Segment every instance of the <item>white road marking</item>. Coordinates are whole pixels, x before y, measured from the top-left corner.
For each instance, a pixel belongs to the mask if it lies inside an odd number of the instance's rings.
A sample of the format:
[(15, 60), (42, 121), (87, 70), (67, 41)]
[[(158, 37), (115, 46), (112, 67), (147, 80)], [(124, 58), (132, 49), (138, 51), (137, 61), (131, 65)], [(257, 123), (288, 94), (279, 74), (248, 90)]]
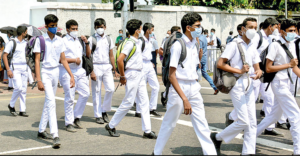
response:
[(42, 147), (29, 148), (25, 149), (17, 150), (4, 152), (0, 152), (0, 155), (5, 155), (15, 153), (24, 152), (28, 151), (37, 150), (49, 148), (52, 148), (52, 146), (44, 146)]

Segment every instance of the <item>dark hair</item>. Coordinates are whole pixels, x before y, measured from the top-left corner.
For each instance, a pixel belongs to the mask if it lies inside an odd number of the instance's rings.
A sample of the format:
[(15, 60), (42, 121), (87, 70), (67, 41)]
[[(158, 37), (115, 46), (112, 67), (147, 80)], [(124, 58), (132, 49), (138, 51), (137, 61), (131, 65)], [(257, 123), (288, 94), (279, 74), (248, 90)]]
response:
[(78, 26), (78, 25), (77, 21), (76, 21), (72, 19), (66, 22), (66, 28), (69, 29), (70, 29), (72, 25), (74, 26)]
[(13, 30), (8, 30), (7, 33), (8, 34), (12, 36), (13, 36), (14, 33)]
[(146, 23), (143, 25), (143, 29), (144, 33), (145, 34), (147, 30), (150, 30), (155, 26), (151, 23)]
[(263, 23), (263, 29), (265, 29), (269, 27), (271, 25), (272, 26), (280, 24), (279, 23), (275, 18), (271, 17), (267, 18)]
[(4, 39), (0, 36), (0, 48), (2, 48), (5, 44), (5, 43)]
[(239, 24), (237, 27), (237, 31), (241, 30), (243, 26), (243, 24)]
[(62, 37), (62, 33), (58, 32), (55, 34), (60, 37)]
[(216, 30), (213, 28), (210, 30), (215, 32)]
[(183, 33), (187, 32), (186, 31), (186, 26), (189, 26), (187, 25), (192, 26), (195, 22), (200, 21), (200, 22), (202, 21), (202, 17), (197, 13), (193, 12), (191, 12), (186, 14), (182, 17), (181, 22), (181, 26), (183, 30)]
[(181, 29), (179, 26), (173, 26), (171, 29), (171, 34), (174, 34), (172, 33)]
[(118, 30), (123, 32), (123, 30), (122, 29)]
[(26, 26), (18, 26), (17, 29), (17, 36), (23, 35), (21, 34), (25, 32), (26, 32), (27, 28)]
[(46, 25), (47, 25), (51, 23), (57, 23), (59, 19), (57, 18), (58, 17), (52, 14), (47, 14), (49, 15), (45, 16), (44, 20)]
[(261, 22), (259, 26), (259, 29), (266, 29), (262, 27), (264, 27), (264, 22)]
[(126, 32), (126, 37), (130, 36), (129, 32)]
[(206, 29), (205, 28), (204, 33), (208, 33), (208, 30)]
[(201, 26), (202, 30), (202, 32), (201, 35), (202, 33), (203, 35), (205, 30), (203, 26)]
[(127, 29), (130, 35), (134, 35), (136, 30), (140, 29), (141, 25), (142, 25), (142, 21), (136, 19), (132, 19), (128, 21), (126, 25), (126, 29)]
[(283, 20), (281, 24), (281, 30), (287, 31), (285, 30), (292, 26), (296, 26), (295, 27), (297, 26), (297, 22), (295, 20), (289, 19), (285, 19), (287, 20)]
[(233, 33), (233, 31), (230, 31), (229, 34), (232, 35)]
[(254, 22), (258, 22), (256, 21), (258, 20), (252, 17), (249, 17), (245, 19), (242, 24), (243, 24), (244, 27), (246, 27), (248, 21)]
[(94, 27), (103, 25), (106, 26), (106, 21), (102, 18), (97, 18), (94, 23)]
[(284, 20), (286, 20), (285, 16), (283, 15), (279, 15), (277, 18), (276, 16), (276, 20), (280, 23)]
[(300, 27), (300, 21), (298, 21), (297, 24), (297, 28), (299, 31)]
[(63, 34), (62, 37), (63, 38), (67, 35), (65, 34)]

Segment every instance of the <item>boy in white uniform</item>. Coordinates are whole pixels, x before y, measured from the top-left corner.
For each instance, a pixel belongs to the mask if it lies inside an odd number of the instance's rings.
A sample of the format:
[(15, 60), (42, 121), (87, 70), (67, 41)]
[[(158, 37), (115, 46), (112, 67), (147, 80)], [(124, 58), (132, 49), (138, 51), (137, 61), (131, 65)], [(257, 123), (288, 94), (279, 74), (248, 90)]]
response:
[[(57, 27), (58, 19), (55, 15), (49, 14), (44, 18), (46, 27), (48, 31), (43, 35), (45, 42), (45, 50), (44, 54), (45, 54), (43, 62), (41, 62), (41, 68), (40, 65), (41, 50), (40, 45), (40, 39), (38, 38), (35, 43), (33, 52), (35, 53), (35, 68), (38, 85), (38, 89), (41, 91), (45, 91), (45, 101), (42, 115), (39, 127), (38, 138), (46, 139), (50, 139), (55, 138), (52, 146), (54, 148), (59, 148), (61, 144), (60, 145), (60, 140), (58, 134), (58, 130), (56, 112), (56, 106), (55, 97), (59, 76), (59, 62), (61, 62), (70, 76), (70, 88), (73, 88), (75, 85), (74, 77), (71, 71), (68, 63), (65, 57), (64, 51), (66, 51), (66, 49), (62, 38), (55, 35), (57, 31)], [(48, 123), (49, 120), (50, 134), (45, 131)]]
[[(97, 42), (95, 46), (96, 46), (94, 51), (92, 51), (93, 59), (93, 63), (94, 69), (92, 73), (91, 72), (92, 86), (93, 103), (94, 109), (94, 115), (96, 119), (96, 123), (100, 124), (109, 123), (109, 119), (107, 113), (107, 112), (111, 110), (112, 99), (114, 91), (114, 80), (112, 70), (112, 68), (117, 78), (120, 75), (116, 71), (115, 64), (115, 60), (113, 54), (114, 43), (111, 38), (104, 33), (106, 27), (106, 23), (104, 19), (99, 18), (94, 21), (94, 28), (97, 32), (89, 38), (90, 48), (91, 50), (93, 47), (93, 37), (95, 37)], [(101, 101), (101, 95), (102, 81), (105, 88), (106, 93), (105, 94), (103, 104)], [(110, 44), (109, 41), (107, 41), (110, 40)]]
[[(298, 67), (297, 68), (298, 61), (296, 58), (294, 39), (296, 35), (296, 21), (288, 19), (281, 22), (281, 36), (280, 41), (282, 45), (277, 42), (271, 43), (269, 47), (269, 52), (267, 56), (266, 68), (268, 73), (277, 72), (274, 79), (271, 83), (272, 88), (275, 98), (271, 113), (263, 119), (257, 127), (257, 136), (261, 134), (264, 129), (278, 120), (281, 116), (283, 112), (286, 114), (291, 125), (290, 129), (292, 137), (294, 149), (294, 155), (300, 155), (300, 144), (299, 140), (300, 136), (300, 111), (297, 103), (295, 99), (290, 91), (290, 83), (292, 83), (290, 80), (290, 75), (292, 71), (300, 78), (300, 71)], [(286, 52), (287, 50), (293, 55), (294, 59), (290, 59)]]
[[(27, 70), (29, 70), (26, 63), (25, 52), (27, 42), (24, 40), (27, 33), (27, 27), (25, 26), (19, 26), (17, 29), (17, 37), (8, 42), (4, 50), (3, 59), (7, 71), (8, 77), (12, 79), (14, 88), (11, 100), (9, 105), (8, 106), (10, 112), (13, 116), (17, 116), (17, 114), (15, 110), (15, 104), (18, 98), (20, 97), (20, 111), (19, 115), (21, 116), (28, 117), (28, 114), (26, 114), (26, 100), (27, 84), (28, 74)], [(11, 55), (13, 48), (15, 42), (16, 46), (10, 65), (8, 62), (7, 56), (10, 54)]]
[[(122, 102), (109, 123), (105, 127), (106, 129), (112, 137), (117, 137), (121, 136), (117, 133), (115, 128), (121, 121), (133, 105), (136, 96), (140, 102), (141, 113), (142, 123), (142, 128), (144, 132), (143, 137), (151, 139), (156, 139), (156, 134), (151, 131), (151, 125), (149, 109), (149, 103), (147, 91), (146, 84), (142, 70), (143, 66), (143, 61), (141, 51), (141, 44), (138, 39), (139, 34), (141, 33), (142, 24), (141, 20), (133, 19), (127, 22), (126, 27), (130, 35), (130, 39), (125, 44), (122, 51), (117, 60), (118, 66), (119, 71), (121, 76), (120, 81), (122, 85), (125, 85), (125, 96)], [(135, 52), (132, 56), (127, 62), (124, 68), (124, 60), (127, 60), (128, 56), (130, 56), (131, 52), (134, 48), (136, 48)]]
[[(70, 76), (64, 66), (60, 64), (60, 82), (63, 87), (65, 94), (64, 106), (65, 108), (65, 122), (66, 130), (70, 132), (77, 132), (74, 128), (73, 123), (79, 128), (81, 129), (82, 127), (80, 123), (80, 119), (82, 116), (88, 99), (90, 94), (89, 87), (89, 83), (87, 78), (85, 69), (82, 68), (82, 58), (83, 54), (90, 58), (91, 53), (90, 46), (84, 46), (89, 44), (89, 43), (85, 36), (81, 36), (81, 41), (79, 40), (78, 35), (78, 23), (74, 20), (69, 20), (66, 24), (67, 35), (63, 39), (64, 44), (66, 48), (65, 55), (66, 59), (68, 62), (71, 70), (74, 76), (75, 82), (75, 87), (70, 89)], [(75, 91), (78, 91), (79, 95), (74, 111), (73, 109), (75, 97)]]
[(203, 155), (217, 155), (216, 150), (214, 145), (210, 137), (210, 132), (207, 121), (205, 117), (205, 113), (203, 101), (202, 97), (200, 93), (201, 85), (195, 80), (199, 78), (196, 72), (196, 65), (200, 63), (197, 50), (196, 43), (197, 43), (196, 38), (200, 36), (202, 32), (201, 25), (202, 18), (198, 13), (192, 12), (183, 16), (181, 23), (184, 35), (181, 38), (186, 46), (186, 57), (182, 64), (184, 68), (179, 64), (179, 61), (183, 46), (177, 41), (171, 46), (170, 66), (169, 79), (171, 84), (172, 84), (169, 90), (167, 106), (167, 111), (164, 117), (159, 133), (154, 150), (154, 155), (161, 155), (166, 144), (170, 137), (172, 132), (176, 125), (176, 123), (183, 111), (186, 115), (190, 115), (194, 129), (198, 139), (202, 145)]
[[(231, 97), (235, 112), (237, 113), (237, 121), (233, 123), (226, 128), (218, 134), (216, 133), (212, 133), (211, 137), (214, 142), (217, 149), (218, 154), (220, 154), (220, 149), (222, 141), (229, 142), (237, 136), (240, 132), (244, 131), (244, 143), (243, 147), (242, 154), (243, 155), (255, 154), (256, 148), (255, 149), (256, 143), (256, 118), (255, 97), (253, 89), (253, 83), (252, 79), (256, 80), (261, 77), (262, 73), (259, 67), (260, 59), (256, 48), (251, 41), (254, 37), (256, 33), (257, 25), (257, 19), (249, 17), (244, 20), (242, 30), (243, 34), (242, 38), (237, 38), (235, 42), (231, 42), (227, 44), (226, 48), (221, 57), (217, 65), (219, 69), (232, 73), (234, 73), (235, 77), (239, 77), (235, 85), (229, 93)], [(243, 51), (245, 56), (242, 58), (239, 50), (238, 45), (239, 43)], [(243, 63), (242, 59), (245, 59), (245, 66)], [(226, 63), (230, 60), (230, 66)]]

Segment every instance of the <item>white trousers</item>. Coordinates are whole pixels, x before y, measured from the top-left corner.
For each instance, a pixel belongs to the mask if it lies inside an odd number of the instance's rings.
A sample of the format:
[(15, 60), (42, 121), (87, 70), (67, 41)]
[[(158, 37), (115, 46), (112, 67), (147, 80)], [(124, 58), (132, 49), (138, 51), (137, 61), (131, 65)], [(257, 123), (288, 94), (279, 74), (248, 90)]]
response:
[(253, 88), (255, 96), (255, 99), (257, 99), (259, 95), (261, 88), (260, 90), (261, 84), (261, 82), (258, 78), (257, 80), (253, 80)]
[(147, 90), (146, 85), (142, 71), (132, 70), (128, 69), (125, 71), (125, 75), (127, 82), (125, 86), (125, 96), (122, 102), (112, 118), (109, 124), (110, 129), (111, 128), (115, 128), (121, 121), (128, 112), (132, 107), (135, 99), (138, 94), (141, 96), (138, 96), (138, 100), (141, 101), (140, 106), (141, 110), (142, 126), (142, 130), (147, 133), (151, 133), (151, 125), (149, 107), (149, 102)]
[(291, 125), (290, 129), (292, 137), (294, 149), (294, 155), (299, 155), (300, 153), (300, 111), (295, 99), (291, 93), (290, 90), (290, 81), (291, 80), (288, 79), (284, 80), (274, 80), (271, 82), (272, 88), (275, 98), (274, 105), (270, 114), (270, 115), (265, 117), (260, 123), (257, 128), (257, 136), (261, 134), (265, 128), (277, 121), (281, 116), (283, 112), (287, 115), (288, 118)]
[[(192, 109), (192, 113), (190, 116), (194, 130), (200, 143), (202, 147), (203, 153), (205, 155), (216, 155), (216, 150), (214, 145), (210, 137), (211, 132), (210, 131), (207, 121), (205, 117), (205, 113), (203, 101), (202, 97), (200, 93), (201, 85), (196, 81), (191, 81), (177, 80), (182, 90), (188, 99), (191, 105)], [(183, 102), (181, 98), (173, 87), (172, 85), (169, 90), (167, 106), (167, 110), (162, 122), (162, 124), (158, 136), (154, 150), (154, 155), (162, 155), (163, 150), (173, 131), (179, 118), (182, 113), (184, 108), (183, 106)]]
[(222, 139), (224, 141), (227, 143), (234, 139), (238, 134), (244, 130), (244, 140), (242, 154), (255, 154), (256, 146), (256, 134), (257, 128), (256, 124), (257, 124), (256, 118), (255, 97), (253, 89), (252, 80), (253, 79), (250, 79), (250, 83), (248, 91), (244, 91), (247, 87), (248, 83), (247, 77), (244, 75), (240, 78), (239, 78), (235, 85), (230, 92), (230, 95), (233, 103), (234, 109), (237, 115), (237, 121), (233, 123), (226, 128), (220, 133), (218, 134)]
[(58, 135), (57, 117), (56, 114), (56, 104), (55, 97), (59, 75), (59, 67), (55, 67), (57, 68), (42, 68), (41, 72), (42, 76), (42, 81), (44, 85), (45, 93), (45, 101), (41, 119), (39, 127), (39, 132), (44, 132), (46, 129), (48, 121), (49, 121), (50, 133), (54, 138), (59, 136)]
[(27, 72), (28, 70), (28, 80), (29, 84), (32, 84), (34, 81), (32, 74), (32, 73), (29, 67), (28, 68)]
[[(114, 80), (113, 76), (112, 71), (111, 72), (112, 66), (109, 64), (94, 64), (94, 71), (96, 75), (96, 81), (93, 81), (92, 79), (92, 93), (93, 99), (94, 115), (97, 119), (98, 118), (102, 117), (102, 113), (105, 112), (110, 111), (111, 109), (112, 99), (114, 91)], [(101, 102), (101, 95), (102, 81), (106, 92), (105, 93), (103, 104)]]
[[(74, 88), (70, 88), (70, 76), (63, 66), (61, 67), (60, 68), (60, 81), (63, 87), (65, 94), (64, 106), (65, 110), (65, 124), (66, 126), (74, 123), (74, 118), (81, 118), (83, 114), (84, 110), (90, 94), (89, 87), (89, 83), (86, 75), (86, 71), (82, 68), (78, 69), (71, 69), (72, 73), (73, 73), (75, 82), (75, 86)], [(75, 91), (78, 91), (79, 95), (74, 111), (73, 111), (75, 96)]]
[(13, 87), (13, 80), (12, 79), (8, 77), (8, 82), (9, 80), (8, 87), (14, 88)]
[[(157, 108), (157, 103), (159, 91), (160, 86), (158, 81), (157, 76), (153, 67), (153, 65), (151, 61), (148, 61), (144, 60), (143, 64), (143, 68), (142, 73), (143, 71), (145, 81), (149, 83), (149, 85), (151, 88), (152, 89), (151, 94), (149, 108), (150, 106), (150, 111), (158, 109)], [(137, 107), (136, 112), (139, 113), (140, 113), (141, 110), (139, 105), (138, 98), (136, 98)], [(139, 96), (141, 95), (136, 95)]]
[(10, 103), (10, 107), (15, 107), (15, 104), (18, 98), (20, 97), (20, 112), (26, 112), (26, 101), (27, 83), (28, 75), (27, 70), (27, 66), (26, 64), (24, 65), (14, 65), (14, 70), (10, 69), (13, 71), (13, 77), (12, 79), (13, 83), (13, 88), (14, 88)]

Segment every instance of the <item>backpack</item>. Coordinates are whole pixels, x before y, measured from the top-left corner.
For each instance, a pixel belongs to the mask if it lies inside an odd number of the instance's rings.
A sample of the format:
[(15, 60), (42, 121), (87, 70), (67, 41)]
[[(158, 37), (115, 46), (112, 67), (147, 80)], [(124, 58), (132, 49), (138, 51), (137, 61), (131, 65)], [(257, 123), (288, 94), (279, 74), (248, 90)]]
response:
[[(297, 59), (299, 60), (300, 59), (300, 55), (299, 52), (300, 52), (299, 48), (300, 38), (297, 38), (295, 42), (296, 50)], [(298, 82), (298, 78), (296, 79), (295, 90), (294, 97), (296, 97), (297, 89)], [(300, 67), (300, 64), (298, 64), (298, 67)]]
[[(262, 60), (259, 64), (260, 68), (263, 72), (263, 74), (260, 80), (261, 80), (262, 83), (268, 83), (268, 84), (265, 90), (266, 92), (268, 89), (270, 84), (273, 80), (274, 79), (277, 72), (269, 73), (266, 72), (266, 66), (267, 58), (266, 58), (269, 51), (268, 49), (270, 47), (266, 47), (268, 48), (266, 49), (260, 54), (261, 61)], [(280, 40), (277, 41), (285, 51), (288, 56), (290, 59), (294, 59), (293, 55), (291, 53), (288, 49), (284, 44), (282, 44)], [(288, 71), (288, 75), (292, 83), (293, 83), (293, 82), (289, 73)], [(274, 63), (273, 64), (274, 66)]]
[(139, 37), (140, 40), (142, 40), (142, 48), (141, 46), (142, 50), (141, 48), (142, 52), (143, 52), (145, 48), (145, 39), (143, 37)]
[[(26, 54), (25, 52), (26, 58), (26, 62), (28, 66), (32, 72), (33, 73), (35, 74), (36, 73), (35, 68), (35, 53), (33, 52), (37, 37), (38, 39), (39, 37), (40, 43), (40, 51), (41, 49), (40, 58), (40, 65), (43, 61), (45, 56), (45, 40), (43, 36), (42, 35), (40, 36), (35, 36), (30, 39), (27, 44), (26, 49)], [(40, 67), (41, 69), (41, 66)]]
[(117, 51), (116, 56), (115, 62), (116, 70), (119, 74), (120, 73), (118, 67), (117, 60), (123, 49), (127, 42), (133, 42), (134, 45), (133, 48), (127, 57), (126, 61), (125, 59), (124, 62), (124, 72), (126, 69), (126, 65), (127, 63), (134, 54), (135, 54), (136, 50), (137, 46), (136, 48), (136, 43), (133, 39), (129, 38), (126, 38), (119, 46)]
[(259, 43), (257, 48), (258, 50), (261, 46), (263, 42), (263, 41), (262, 37), (263, 39), (261, 31), (258, 32), (260, 38), (259, 41)]
[[(13, 58), (13, 57), (16, 47), (16, 41), (13, 39), (11, 39), (9, 40), (13, 42), (13, 47), (11, 53), (10, 52), (7, 56), (8, 64), (10, 67), (11, 63), (11, 62)], [(4, 51), (2, 52), (1, 61), (1, 67), (3, 70), (7, 70), (6, 69), (3, 58)]]
[(226, 44), (230, 42), (232, 38), (232, 36), (228, 36), (228, 38), (226, 40)]
[(82, 62), (82, 68), (85, 69), (86, 73), (86, 76), (90, 75), (93, 70), (93, 57), (91, 53), (90, 57), (86, 57), (88, 56), (84, 55), (85, 51), (85, 47), (84, 44), (85, 44), (81, 38), (82, 37), (78, 37), (80, 43), (83, 49)]
[[(92, 47), (91, 51), (92, 53), (93, 54), (97, 46), (97, 39), (95, 35), (97, 34), (94, 34), (90, 37), (92, 37)], [(107, 40), (109, 44), (109, 50), (111, 46), (111, 39), (109, 35), (106, 35)]]
[(217, 48), (221, 48), (221, 40), (217, 37), (216, 36), (217, 42)]
[[(213, 76), (213, 81), (218, 90), (223, 93), (228, 94), (235, 85), (237, 80), (239, 79), (239, 77), (235, 77), (234, 74), (226, 71), (224, 71), (218, 68), (217, 67), (218, 62), (221, 57), (221, 55), (217, 60), (214, 65)], [(243, 65), (247, 65), (247, 63), (245, 59), (245, 54), (240, 44), (240, 43), (237, 42), (239, 41), (235, 41), (238, 47), (239, 52), (243, 63)], [(246, 89), (247, 90), (249, 86), (250, 80), (249, 75), (247, 72), (248, 80), (248, 85)], [(227, 64), (230, 65), (230, 61), (228, 61)]]
[[(169, 71), (170, 61), (171, 51), (170, 51), (173, 44), (178, 40), (182, 47), (181, 56), (180, 56), (178, 64), (181, 65), (182, 68), (184, 68), (183, 64), (181, 63), (185, 60), (187, 51), (186, 48), (186, 46), (184, 40), (180, 37), (182, 37), (182, 34), (179, 32), (173, 32), (173, 34), (165, 41), (163, 49), (163, 53), (162, 70), (162, 78), (164, 85), (166, 88), (166, 100), (167, 100), (169, 89), (169, 88), (171, 84), (169, 80)], [(200, 50), (200, 46), (197, 41), (196, 48), (197, 46), (197, 52), (201, 51)]]

